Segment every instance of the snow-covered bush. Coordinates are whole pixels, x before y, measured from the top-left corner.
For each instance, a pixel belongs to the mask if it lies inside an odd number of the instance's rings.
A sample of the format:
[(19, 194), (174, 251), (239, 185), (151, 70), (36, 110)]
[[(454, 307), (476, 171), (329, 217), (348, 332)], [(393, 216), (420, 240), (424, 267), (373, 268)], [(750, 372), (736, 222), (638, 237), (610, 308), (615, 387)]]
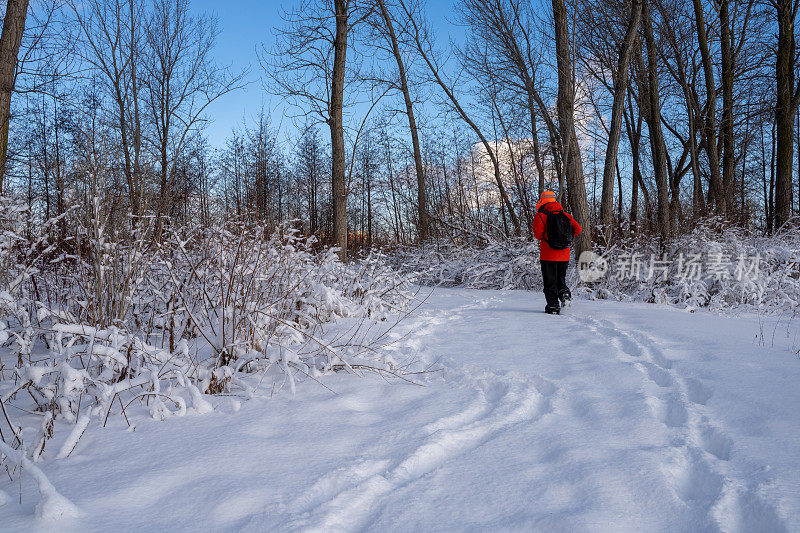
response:
[[(13, 473), (24, 461), (35, 463), (52, 448), (47, 446), (59, 428), (65, 436), (52, 456), (69, 457), (89, 424), (106, 425), (111, 418), (133, 427), (132, 413), (146, 412), (160, 420), (192, 410), (203, 413), (212, 409), (210, 395), (222, 393), (249, 396), (257, 393), (258, 382), (294, 390), (297, 376), (318, 380), (327, 373), (372, 371), (401, 377), (405, 369), (375, 348), (414, 299), (412, 277), (396, 273), (379, 253), (345, 265), (337, 259), (336, 250), (313, 250), (314, 241), (284, 227), (273, 233), (232, 220), (215, 226), (173, 229), (158, 244), (154, 243), (145, 218), (123, 241), (108, 234), (100, 216), (74, 239), (71, 255), (50, 244), (47, 235), (25, 238), (20, 230), (26, 211), (24, 204), (8, 202), (14, 207), (2, 210), (0, 249), (0, 440), (8, 449), (0, 449), (0, 464)], [(15, 406), (16, 421), (7, 411)]]
[(402, 247), (391, 253), (392, 263), (399, 271), (415, 274), (422, 285), (451, 287), (458, 286), (479, 289), (514, 289), (541, 290), (542, 280), (539, 265), (539, 253), (538, 244), (522, 240), (510, 240), (501, 242), (493, 242), (483, 246), (462, 246), (443, 241), (430, 242), (418, 247)]
[[(234, 364), (238, 370), (260, 359), (277, 361), (297, 351), (304, 364), (324, 373), (341, 362), (341, 354), (330, 343), (320, 340), (326, 325), (346, 319), (353, 321), (382, 321), (406, 308), (413, 296), (410, 276), (400, 276), (387, 266), (382, 256), (372, 255), (359, 262), (344, 264), (337, 259), (336, 250), (313, 251), (314, 237), (302, 238), (293, 230), (279, 231), (270, 235), (262, 227), (250, 228), (233, 222), (214, 228), (197, 228), (172, 235), (161, 249), (159, 263), (152, 273), (159, 281), (148, 283), (149, 287), (164, 287), (149, 294), (159, 305), (149, 305), (150, 319), (174, 347), (175, 339), (185, 338), (196, 339), (196, 345), (208, 349), (216, 358), (217, 367)], [(142, 324), (147, 318), (137, 308), (137, 318)]]
[(678, 237), (660, 249), (657, 240), (643, 236), (631, 237), (617, 242), (611, 247), (595, 250), (605, 259), (608, 270), (605, 276), (593, 283), (581, 287), (580, 292), (590, 298), (601, 298), (670, 304), (690, 309), (705, 308), (715, 311), (743, 310), (764, 313), (795, 312), (800, 306), (800, 228), (789, 228), (773, 236), (753, 236), (741, 229), (727, 225), (716, 219), (709, 219), (698, 225), (691, 233)]
[[(691, 233), (677, 237), (662, 249), (657, 238), (637, 233), (616, 241), (612, 246), (595, 248), (595, 252), (603, 258), (608, 269), (605, 276), (591, 283), (583, 283), (572, 263), (569, 274), (569, 282), (576, 288), (573, 292), (585, 297), (670, 304), (686, 308), (707, 308), (714, 311), (747, 310), (762, 313), (796, 312), (800, 307), (800, 228), (788, 228), (774, 236), (757, 236), (714, 219), (708, 219), (696, 227)], [(392, 254), (393, 265), (400, 271), (417, 274), (420, 284), (435, 286), (459, 286), (482, 289), (515, 289), (542, 290), (538, 244), (515, 240), (479, 246), (459, 246), (449, 243), (428, 243), (424, 246), (401, 248)]]
[[(352, 359), (375, 361), (368, 347), (381, 333), (371, 325), (399, 316), (414, 297), (410, 278), (393, 271), (378, 254), (347, 265), (337, 260), (335, 250), (312, 251), (313, 238), (300, 238), (293, 230), (269, 235), (265, 230), (231, 222), (217, 227), (192, 229), (171, 233), (162, 244), (146, 251), (140, 244), (98, 243), (99, 253), (75, 259), (73, 284), (62, 284), (68, 289), (86, 287), (83, 297), (68, 292), (49, 304), (4, 291), (7, 312), (1, 329), (5, 346), (14, 338), (14, 377), (0, 384), (4, 403), (25, 388), (36, 402), (35, 410), (75, 422), (84, 393), (92, 397), (91, 404), (105, 411), (125, 387), (150, 389), (153, 403), (164, 397), (183, 410), (182, 400), (160, 391), (168, 384), (178, 384), (193, 399), (200, 393), (221, 392), (236, 383), (238, 373), (260, 370), (272, 366), (289, 375), (294, 370), (315, 375), (349, 367)], [(115, 288), (125, 296), (111, 296)]]

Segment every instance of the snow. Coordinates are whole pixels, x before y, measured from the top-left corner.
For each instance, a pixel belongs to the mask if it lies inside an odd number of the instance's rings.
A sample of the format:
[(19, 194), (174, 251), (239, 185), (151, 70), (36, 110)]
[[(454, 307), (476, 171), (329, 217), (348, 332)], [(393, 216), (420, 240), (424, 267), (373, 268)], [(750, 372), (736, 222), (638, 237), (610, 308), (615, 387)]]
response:
[(91, 419), (88, 415), (82, 415), (79, 419), (66, 439), (62, 444), (56, 458), (59, 459), (65, 459), (70, 455), (77, 445), (80, 439), (88, 427)]
[[(40, 504), (31, 464), (25, 465), (20, 506), (18, 481), (0, 480), (0, 529), (71, 531), (139, 530), (352, 531), (368, 530), (727, 531), (800, 531), (800, 361), (797, 355), (800, 333), (797, 320), (744, 314), (726, 317), (647, 304), (579, 300), (562, 316), (544, 315), (542, 295), (534, 292), (436, 289), (414, 316), (395, 328), (389, 355), (398, 361), (417, 354), (432, 370), (418, 379), (422, 386), (343, 373), (318, 378), (336, 393), (296, 374), (296, 392), (263, 390), (250, 399), (197, 395), (186, 415), (161, 422), (138, 416), (134, 432), (117, 416), (104, 428), (92, 424), (74, 445), (76, 433), (61, 428), (38, 464), (52, 484), (43, 488), (51, 498)], [(36, 507), (48, 518), (63, 514), (58, 523), (36, 517)]]
[(15, 461), (30, 474), (37, 484), (41, 498), (34, 510), (35, 517), (42, 521), (47, 522), (55, 521), (64, 518), (76, 518), (82, 513), (66, 498), (59, 493), (41, 470), (18, 450), (15, 450), (3, 442), (0, 442), (0, 452)]

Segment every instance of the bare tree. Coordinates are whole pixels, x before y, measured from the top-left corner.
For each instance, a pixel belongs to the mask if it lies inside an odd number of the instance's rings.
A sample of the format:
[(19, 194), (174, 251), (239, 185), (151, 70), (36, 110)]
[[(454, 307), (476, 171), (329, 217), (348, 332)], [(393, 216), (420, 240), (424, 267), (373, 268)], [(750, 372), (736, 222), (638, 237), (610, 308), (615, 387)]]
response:
[(340, 259), (345, 262), (347, 255), (347, 242), (348, 232), (347, 228), (346, 161), (343, 114), (345, 75), (350, 17), (353, 2), (346, 0), (334, 0), (335, 20), (335, 27), (333, 68), (331, 78), (331, 91), (329, 124), (331, 132), (332, 159), (333, 232), (335, 237), (335, 241), (340, 248)]
[(412, 143), (413, 154), (417, 183), (418, 237), (421, 243), (428, 239), (430, 231), (430, 226), (425, 176), (422, 160), (418, 129), (413, 107), (413, 102), (409, 86), (405, 62), (399, 44), (398, 36), (395, 30), (395, 23), (393, 15), (389, 10), (384, 0), (377, 0), (378, 6), (384, 29), (391, 51), (397, 65), (400, 88), (404, 100)]
[(0, 36), (0, 193), (3, 192), (4, 179), (6, 171), (11, 113), (11, 102), (16, 80), (18, 55), (24, 31), (28, 7), (28, 0), (8, 0), (5, 11), (2, 32)]
[(693, 0), (697, 27), (699, 45), (701, 53), (704, 75), (707, 101), (706, 105), (705, 120), (703, 131), (704, 141), (710, 169), (711, 181), (711, 188), (713, 192), (714, 204), (719, 212), (725, 213), (724, 192), (721, 173), (716, 133), (716, 86), (711, 55), (709, 48), (704, 10), (701, 0)]
[(427, 33), (418, 21), (419, 14), (403, 0), (399, 1), (413, 29), (412, 35), (418, 51), (428, 67), (435, 81), (446, 95), (453, 109), (458, 115), (475, 133), (484, 147), (492, 163), (496, 183), (503, 207), (508, 211), (514, 230), (515, 235), (521, 235), (521, 227), (519, 221), (502, 180), (498, 158), (490, 143), (478, 125), (472, 119), (461, 105), (455, 92), (453, 85), (444, 80)]
[(725, 194), (724, 199), (726, 213), (733, 213), (733, 189), (735, 156), (734, 151), (734, 121), (733, 114), (734, 64), (730, 14), (730, 0), (719, 0), (720, 33), (721, 47), (721, 75), (723, 102), (722, 122), (720, 127), (723, 147), (722, 168), (722, 181)]
[(632, 0), (629, 9), (629, 18), (624, 39), (620, 48), (614, 79), (614, 90), (611, 121), (604, 166), (601, 208), (601, 221), (607, 242), (610, 238), (613, 221), (614, 175), (617, 165), (617, 154), (620, 140), (623, 111), (628, 84), (628, 77), (629, 67), (640, 22), (642, 9), (641, 4), (643, 0)]
[(157, 151), (160, 168), (156, 214), (155, 240), (160, 240), (164, 224), (164, 217), (169, 214), (171, 202), (170, 196), (176, 177), (176, 165), (190, 137), (202, 125), (204, 113), (208, 106), (220, 97), (239, 87), (242, 75), (230, 76), (226, 70), (216, 65), (211, 57), (216, 31), (215, 25), (209, 17), (190, 14), (188, 0), (155, 0), (153, 12), (146, 25), (146, 39), (148, 55), (144, 65), (147, 75), (145, 82), (147, 87), (147, 106), (154, 133), (153, 143)]
[[(560, 162), (556, 153), (564, 148), (557, 144), (560, 139), (556, 121), (542, 93), (541, 81), (538, 76), (542, 53), (541, 44), (537, 42), (537, 32), (534, 26), (536, 21), (531, 5), (523, 0), (463, 0), (460, 4), (460, 17), (463, 25), (469, 28), (472, 34), (471, 40), (462, 54), (462, 62), (475, 64), (472, 58), (488, 58), (476, 63), (479, 68), (482, 62), (492, 72), (484, 72), (480, 76), (497, 78), (503, 90), (515, 93), (525, 105), (530, 118), (530, 128), (533, 145), (533, 154), (539, 181), (537, 189), (540, 194), (545, 187), (545, 175), (544, 164), (538, 136), (537, 120), (540, 116), (544, 121), (552, 145), (554, 149), (556, 171), (561, 178)], [(563, 186), (559, 192), (563, 195)]]
[(671, 224), (669, 196), (669, 177), (667, 171), (667, 153), (662, 128), (661, 105), (660, 101), (657, 52), (649, 6), (649, 0), (644, 0), (643, 6), (642, 22), (647, 53), (646, 81), (642, 85), (642, 99), (646, 104), (646, 110), (645, 119), (648, 125), (655, 178), (658, 198), (657, 205), (659, 229), (662, 243), (666, 243), (671, 234), (670, 222)]
[(143, 197), (145, 188), (143, 162), (143, 126), (141, 114), (142, 96), (141, 66), (144, 43), (142, 28), (144, 24), (144, 13), (142, 5), (134, 0), (117, 0), (110, 2), (99, 0), (89, 0), (85, 2), (75, 2), (71, 0), (70, 5), (76, 17), (77, 23), (81, 30), (82, 42), (78, 49), (82, 59), (102, 77), (108, 95), (113, 103), (112, 117), (117, 129), (131, 210), (134, 218), (142, 216), (144, 208)]
[(344, 261), (347, 256), (347, 153), (344, 134), (345, 125), (344, 110), (348, 105), (345, 87), (349, 80), (348, 67), (354, 61), (348, 61), (349, 37), (355, 27), (366, 19), (372, 11), (355, 0), (304, 0), (298, 7), (285, 15), (286, 27), (279, 30), (277, 46), (272, 51), (262, 47), (261, 63), (272, 81), (271, 90), (292, 99), (299, 109), (305, 109), (306, 119), (310, 114), (329, 126), (331, 139), (331, 180), (333, 211), (333, 241), (339, 248), (340, 258)]
[(791, 218), (791, 210), (793, 151), (793, 123), (800, 101), (800, 84), (795, 88), (796, 46), (795, 24), (800, 0), (774, 0), (773, 5), (776, 11), (778, 26), (778, 38), (776, 60), (777, 97), (775, 111), (777, 138), (775, 182), (775, 225), (778, 229)]
[(317, 129), (312, 126), (306, 129), (298, 145), (296, 157), (296, 166), (295, 175), (303, 184), (306, 209), (310, 232), (316, 234), (319, 230), (321, 225), (320, 216), (320, 209), (324, 203), (320, 197), (320, 169), (330, 163), (325, 161), (323, 149)]
[(559, 125), (564, 151), (564, 160), (567, 185), (569, 192), (569, 203), (573, 216), (583, 228), (583, 232), (576, 238), (575, 255), (576, 260), (583, 252), (591, 249), (591, 239), (592, 229), (589, 208), (587, 199), (579, 144), (577, 138), (574, 119), (575, 97), (575, 82), (573, 74), (572, 50), (570, 42), (569, 20), (564, 0), (553, 0), (553, 9), (558, 77), (558, 93), (557, 104), (559, 119)]

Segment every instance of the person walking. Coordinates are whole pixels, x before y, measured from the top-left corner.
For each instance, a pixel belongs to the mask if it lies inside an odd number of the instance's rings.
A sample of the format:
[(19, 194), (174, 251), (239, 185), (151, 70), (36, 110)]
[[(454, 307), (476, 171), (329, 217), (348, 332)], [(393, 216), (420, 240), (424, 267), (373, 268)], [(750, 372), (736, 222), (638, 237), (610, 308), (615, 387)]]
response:
[(552, 191), (543, 191), (536, 205), (537, 212), (532, 222), (532, 232), (535, 238), (540, 241), (540, 259), (546, 303), (545, 312), (549, 314), (560, 314), (561, 308), (571, 300), (571, 293), (566, 282), (566, 275), (570, 257), (570, 248), (574, 237), (580, 234), (582, 228), (572, 216), (565, 212), (561, 204), (556, 201), (556, 194)]

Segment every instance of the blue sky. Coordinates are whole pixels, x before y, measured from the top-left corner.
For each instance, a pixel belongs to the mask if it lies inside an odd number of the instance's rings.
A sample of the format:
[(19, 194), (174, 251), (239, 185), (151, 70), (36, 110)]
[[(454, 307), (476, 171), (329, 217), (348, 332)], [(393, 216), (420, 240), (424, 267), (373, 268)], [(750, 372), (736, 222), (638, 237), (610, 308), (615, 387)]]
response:
[[(245, 89), (226, 95), (212, 105), (208, 112), (212, 120), (206, 130), (211, 146), (222, 147), (225, 139), (235, 126), (254, 117), (263, 105), (266, 110), (277, 109), (280, 103), (279, 99), (266, 93), (261, 82), (262, 74), (255, 50), (263, 44), (271, 45), (274, 41), (274, 28), (282, 25), (281, 10), (297, 4), (296, 0), (238, 0), (223, 2), (216, 0), (192, 0), (193, 11), (212, 13), (219, 23), (219, 33), (215, 50), (216, 59), (222, 64), (231, 66), (233, 70), (251, 69), (247, 79), (250, 83)], [(429, 0), (427, 13), (431, 21), (436, 25), (442, 39), (447, 40), (444, 34), (448, 29), (445, 20), (451, 10), (452, 0)], [(273, 118), (280, 119), (273, 114)]]
[(264, 103), (267, 108), (275, 104), (264, 91), (260, 81), (261, 73), (255, 49), (263, 43), (271, 43), (273, 39), (272, 28), (280, 24), (280, 7), (290, 3), (271, 0), (239, 0), (224, 2), (209, 0), (194, 0), (192, 4), (194, 10), (210, 13), (216, 18), (219, 24), (219, 33), (215, 50), (216, 59), (222, 64), (229, 65), (236, 71), (251, 69), (247, 79), (249, 84), (246, 88), (227, 95), (213, 104), (209, 111), (213, 121), (206, 129), (212, 146), (221, 147), (225, 139), (236, 125), (256, 114)]

